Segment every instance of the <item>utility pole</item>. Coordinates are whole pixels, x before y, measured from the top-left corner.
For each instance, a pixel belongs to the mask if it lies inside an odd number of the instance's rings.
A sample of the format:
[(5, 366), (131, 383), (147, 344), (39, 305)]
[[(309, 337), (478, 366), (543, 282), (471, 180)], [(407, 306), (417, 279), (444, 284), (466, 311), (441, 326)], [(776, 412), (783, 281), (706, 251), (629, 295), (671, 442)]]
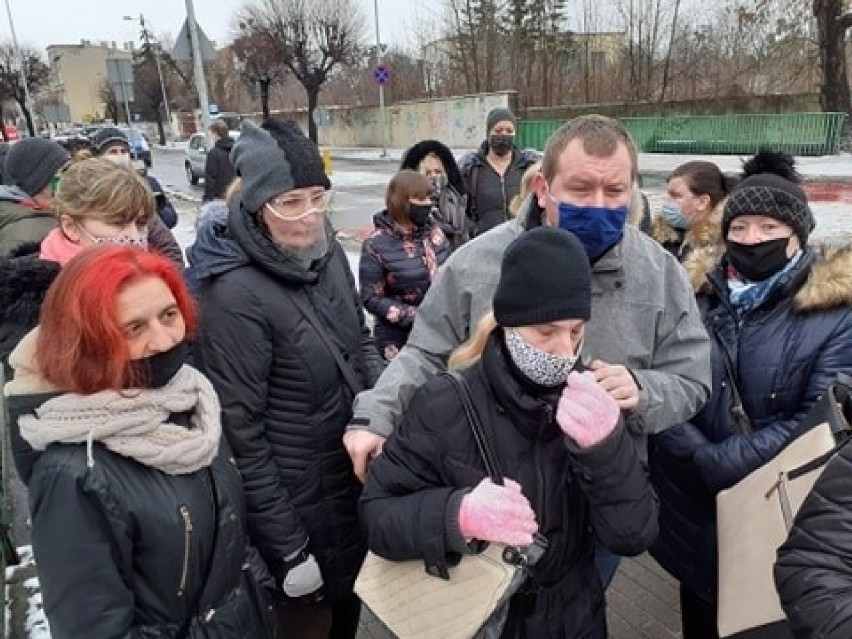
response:
[[(381, 158), (387, 157), (386, 120), (384, 98), (384, 90), (383, 83), (379, 82), (379, 99), (380, 111), (381, 131), (382, 149)], [(378, 0), (374, 0), (375, 29), (376, 33), (377, 64), (380, 66), (383, 62), (383, 51), (380, 39), (379, 24)]]
[[(28, 87), (24, 65), (24, 61), (17, 38), (10, 5), (10, 0), (5, 0), (5, 2), (10, 29), (13, 41), (13, 45), (18, 58), (20, 79), (24, 92), (26, 109), (29, 113), (31, 118), (35, 117), (33, 110), (31, 98)], [(35, 135), (36, 131), (30, 131), (31, 135)], [(32, 126), (35, 127), (34, 121)]]
[(211, 123), (209, 111), (209, 101), (206, 80), (204, 72), (197, 27), (193, 3), (193, 0), (185, 0), (187, 13), (188, 27), (190, 38), (194, 69), (194, 75), (201, 109), (201, 113), (205, 136), (208, 135), (209, 128)]

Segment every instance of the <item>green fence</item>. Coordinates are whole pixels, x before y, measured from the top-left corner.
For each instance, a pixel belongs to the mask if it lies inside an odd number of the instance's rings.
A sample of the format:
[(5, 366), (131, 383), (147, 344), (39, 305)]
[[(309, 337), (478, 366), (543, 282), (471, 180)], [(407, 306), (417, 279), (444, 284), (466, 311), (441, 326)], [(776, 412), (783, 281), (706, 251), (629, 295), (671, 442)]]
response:
[[(847, 115), (843, 113), (798, 113), (794, 114), (753, 114), (710, 116), (677, 116), (642, 118), (621, 118), (620, 120), (631, 133), (641, 152), (700, 154), (753, 154), (763, 148), (784, 150), (796, 155), (823, 155), (837, 153), (839, 146), (843, 125)], [(518, 143), (520, 147), (542, 149), (550, 136), (563, 122), (555, 120), (529, 121), (518, 123)]]

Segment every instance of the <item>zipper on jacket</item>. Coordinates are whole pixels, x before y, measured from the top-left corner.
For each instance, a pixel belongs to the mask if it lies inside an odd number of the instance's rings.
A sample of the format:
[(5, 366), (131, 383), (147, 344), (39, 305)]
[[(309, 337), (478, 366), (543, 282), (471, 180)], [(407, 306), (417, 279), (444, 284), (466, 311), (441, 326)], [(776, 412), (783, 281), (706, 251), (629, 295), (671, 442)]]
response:
[(184, 551), (181, 576), (177, 593), (178, 597), (183, 597), (187, 583), (188, 576), (191, 542), (191, 534), (193, 530), (193, 525), (189, 509), (186, 505), (181, 505), (179, 511), (183, 521), (184, 531)]

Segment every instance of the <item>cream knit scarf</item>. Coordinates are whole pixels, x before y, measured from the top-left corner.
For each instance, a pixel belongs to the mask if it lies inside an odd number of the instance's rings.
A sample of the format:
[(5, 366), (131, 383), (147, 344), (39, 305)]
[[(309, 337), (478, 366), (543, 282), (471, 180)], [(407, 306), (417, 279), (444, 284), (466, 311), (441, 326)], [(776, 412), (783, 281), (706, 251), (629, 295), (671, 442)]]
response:
[[(87, 395), (69, 393), (50, 399), (36, 409), (35, 415), (22, 416), (19, 421), (22, 436), (35, 450), (43, 450), (51, 443), (87, 443), (88, 466), (94, 466), (92, 442), (99, 441), (111, 451), (172, 475), (187, 474), (209, 466), (217, 453), (221, 434), (220, 405), (211, 383), (200, 372), (185, 364), (165, 387), (157, 389), (134, 390), (125, 396), (116, 391), (109, 390)], [(168, 423), (169, 414), (191, 411), (191, 428)]]

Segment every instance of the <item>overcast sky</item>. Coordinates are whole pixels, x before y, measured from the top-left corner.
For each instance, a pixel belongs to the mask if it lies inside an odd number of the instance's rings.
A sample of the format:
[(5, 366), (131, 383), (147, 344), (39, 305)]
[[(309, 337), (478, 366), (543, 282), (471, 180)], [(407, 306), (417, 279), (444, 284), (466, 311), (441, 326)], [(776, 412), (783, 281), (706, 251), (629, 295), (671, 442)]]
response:
[[(32, 45), (42, 50), (49, 44), (74, 44), (86, 39), (96, 42), (104, 40), (120, 43), (138, 39), (139, 29), (133, 22), (121, 20), (126, 14), (138, 17), (141, 12), (158, 36), (169, 32), (174, 39), (186, 16), (184, 0), (9, 0), (19, 43)], [(379, 30), (383, 42), (403, 46), (413, 42), (412, 32), (435, 11), (423, 7), (419, 0), (377, 0), (379, 13)], [(220, 46), (231, 40), (232, 17), (246, 0), (194, 0), (196, 19), (206, 34)], [(373, 42), (375, 38), (374, 0), (355, 0), (361, 5), (367, 20), (367, 38)], [(0, 9), (0, 41), (12, 39), (6, 14), (4, 5)], [(438, 1), (430, 4), (441, 6)]]

